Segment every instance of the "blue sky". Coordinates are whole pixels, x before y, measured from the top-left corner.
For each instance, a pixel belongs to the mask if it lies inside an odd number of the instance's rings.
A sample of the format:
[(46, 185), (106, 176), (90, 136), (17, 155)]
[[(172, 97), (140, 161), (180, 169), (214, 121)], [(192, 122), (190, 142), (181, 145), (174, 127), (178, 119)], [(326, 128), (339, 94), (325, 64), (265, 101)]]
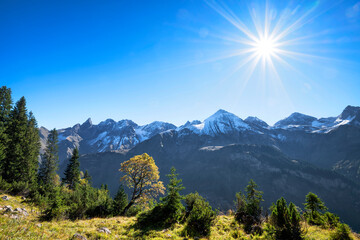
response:
[[(221, 108), (231, 112), (242, 118), (256, 116), (272, 124), (296, 111), (317, 117), (336, 116), (348, 105), (360, 106), (360, 2), (356, 1), (211, 1), (190, 0), (176, 1), (0, 1), (0, 84), (12, 88), (14, 101), (25, 95), (28, 102), (28, 108), (34, 112), (40, 126), (62, 128), (83, 122), (90, 116), (95, 124), (110, 117), (115, 120), (131, 119), (139, 124), (145, 124), (157, 120), (165, 121), (180, 125), (189, 120), (203, 120)], [(246, 46), (235, 40), (244, 38), (244, 33), (222, 16), (216, 6), (231, 12), (252, 32), (256, 32), (250, 13), (254, 14), (262, 26), (266, 5), (271, 15), (272, 27), (287, 12), (282, 28), (291, 30), (283, 40), (297, 40), (283, 49), (299, 53), (283, 57), (284, 63), (273, 60), (277, 76), (256, 66), (253, 72), (249, 73), (250, 65), (238, 66), (248, 55), (237, 55), (226, 58)]]

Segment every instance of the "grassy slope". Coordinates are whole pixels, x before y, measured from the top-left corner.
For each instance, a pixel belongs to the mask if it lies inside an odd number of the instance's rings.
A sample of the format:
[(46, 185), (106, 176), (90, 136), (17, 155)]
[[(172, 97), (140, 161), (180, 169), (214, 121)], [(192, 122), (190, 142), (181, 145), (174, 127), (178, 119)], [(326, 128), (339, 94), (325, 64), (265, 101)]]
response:
[[(115, 217), (106, 219), (102, 218), (97, 218), (86, 220), (70, 221), (66, 220), (62, 221), (42, 222), (38, 220), (40, 212), (38, 208), (30, 206), (22, 201), (20, 197), (14, 197), (10, 196), (10, 201), (4, 201), (0, 198), (0, 206), (10, 205), (14, 208), (19, 207), (24, 207), (30, 214), (28, 217), (20, 219), (12, 219), (0, 212), (0, 239), (70, 239), (76, 232), (88, 238), (86, 239), (185, 239), (180, 235), (184, 226), (179, 224), (172, 229), (166, 230), (151, 230), (143, 237), (141, 231), (134, 228), (135, 217)], [(216, 223), (212, 228), (212, 233), (209, 239), (267, 239), (268, 237), (264, 235), (258, 238), (252, 238), (243, 232), (237, 223), (235, 223), (232, 216), (218, 216)], [(331, 231), (312, 226), (307, 228), (306, 233), (306, 239), (323, 240), (328, 239)], [(101, 227), (107, 227), (111, 232), (111, 234), (100, 233), (96, 230)], [(353, 236), (354, 239), (360, 240), (360, 238)]]

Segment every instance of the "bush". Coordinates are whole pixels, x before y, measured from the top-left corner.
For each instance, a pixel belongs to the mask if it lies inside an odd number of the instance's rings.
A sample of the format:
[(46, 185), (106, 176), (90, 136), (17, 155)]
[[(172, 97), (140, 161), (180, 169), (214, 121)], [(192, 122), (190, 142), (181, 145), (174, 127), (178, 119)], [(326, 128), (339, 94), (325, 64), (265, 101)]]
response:
[(0, 176), (0, 191), (4, 193), (6, 193), (10, 190), (11, 186), (11, 184), (6, 181)]
[(184, 234), (193, 237), (197, 236), (200, 237), (205, 237), (210, 235), (211, 230), (211, 226), (213, 225), (216, 218), (216, 213), (212, 209), (209, 203), (197, 194), (193, 194), (186, 198), (187, 202), (187, 210), (190, 210), (189, 214), (187, 218), (186, 223), (184, 230)]
[(336, 230), (332, 235), (331, 233), (330, 239), (333, 240), (350, 240), (354, 239), (350, 236), (351, 231), (348, 225), (344, 224), (339, 224)]
[(30, 192), (30, 184), (27, 182), (13, 182), (11, 185), (10, 192), (11, 194), (18, 195), (27, 196)]
[(339, 217), (336, 215), (332, 213), (328, 212), (327, 211), (324, 215), (324, 220), (328, 228), (333, 229), (339, 224)]

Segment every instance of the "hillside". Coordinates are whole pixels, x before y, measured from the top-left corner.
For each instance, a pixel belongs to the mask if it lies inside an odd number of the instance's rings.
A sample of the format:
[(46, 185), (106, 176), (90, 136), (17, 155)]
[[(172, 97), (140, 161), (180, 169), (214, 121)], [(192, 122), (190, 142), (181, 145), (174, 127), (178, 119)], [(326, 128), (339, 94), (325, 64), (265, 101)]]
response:
[[(0, 194), (0, 239), (82, 239), (74, 237), (80, 235), (89, 239), (184, 239), (181, 233), (184, 226), (181, 224), (177, 224), (171, 229), (163, 229), (153, 230), (143, 234), (141, 230), (137, 229), (135, 223), (136, 217), (93, 218), (95, 219), (71, 221), (67, 220), (59, 221), (45, 222), (39, 220), (41, 210), (28, 204), (18, 196), (8, 196), (9, 200), (5, 201), (1, 198), (6, 195)], [(251, 235), (245, 234), (238, 224), (234, 220), (233, 216), (229, 215), (219, 215), (214, 226), (212, 227), (209, 239), (253, 239)], [(305, 239), (312, 240), (326, 240), (335, 231), (313, 226), (308, 226), (303, 223), (303, 226), (306, 230)], [(4, 207), (10, 205), (13, 209), (22, 208), (26, 209), (29, 215), (25, 216), (21, 214), (19, 218), (14, 218), (15, 213), (5, 212)], [(356, 233), (352, 233), (353, 240), (359, 240), (360, 236)], [(111, 233), (98, 232), (103, 228), (107, 228)], [(269, 239), (269, 235), (266, 234), (256, 239)]]
[[(274, 147), (253, 145), (233, 144), (225, 146), (211, 146), (199, 148), (193, 144), (191, 149), (178, 148), (179, 136), (175, 134), (165, 133), (157, 136), (140, 144), (133, 149), (126, 153), (109, 152), (85, 155), (80, 158), (80, 165), (82, 170), (87, 169), (93, 177), (93, 184), (98, 187), (102, 184), (108, 184), (111, 192), (115, 192), (118, 186), (121, 175), (119, 171), (120, 163), (135, 155), (145, 152), (153, 156), (160, 171), (161, 180), (166, 182), (168, 173), (173, 165), (178, 171), (186, 188), (183, 193), (197, 192), (206, 197), (213, 207), (219, 208), (224, 211), (233, 207), (233, 201), (236, 193), (245, 187), (247, 182), (252, 178), (258, 183), (259, 187), (264, 193), (264, 205), (268, 207), (279, 198), (283, 196), (302, 208), (307, 192), (314, 192), (320, 196), (330, 208), (352, 227), (357, 230), (360, 225), (359, 213), (360, 205), (360, 191), (358, 185), (339, 174), (315, 167), (311, 164), (290, 158)], [(186, 142), (193, 137), (189, 134), (188, 138), (180, 138)]]

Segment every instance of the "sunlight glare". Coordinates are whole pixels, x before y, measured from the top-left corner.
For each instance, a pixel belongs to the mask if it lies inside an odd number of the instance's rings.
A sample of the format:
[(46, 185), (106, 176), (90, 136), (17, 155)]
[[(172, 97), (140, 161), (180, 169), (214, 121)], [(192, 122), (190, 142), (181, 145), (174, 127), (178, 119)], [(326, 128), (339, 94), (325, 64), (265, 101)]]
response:
[(254, 50), (257, 54), (258, 55), (264, 58), (270, 57), (274, 55), (276, 51), (276, 45), (274, 41), (272, 39), (268, 38), (263, 38), (263, 39), (256, 41), (254, 45)]

